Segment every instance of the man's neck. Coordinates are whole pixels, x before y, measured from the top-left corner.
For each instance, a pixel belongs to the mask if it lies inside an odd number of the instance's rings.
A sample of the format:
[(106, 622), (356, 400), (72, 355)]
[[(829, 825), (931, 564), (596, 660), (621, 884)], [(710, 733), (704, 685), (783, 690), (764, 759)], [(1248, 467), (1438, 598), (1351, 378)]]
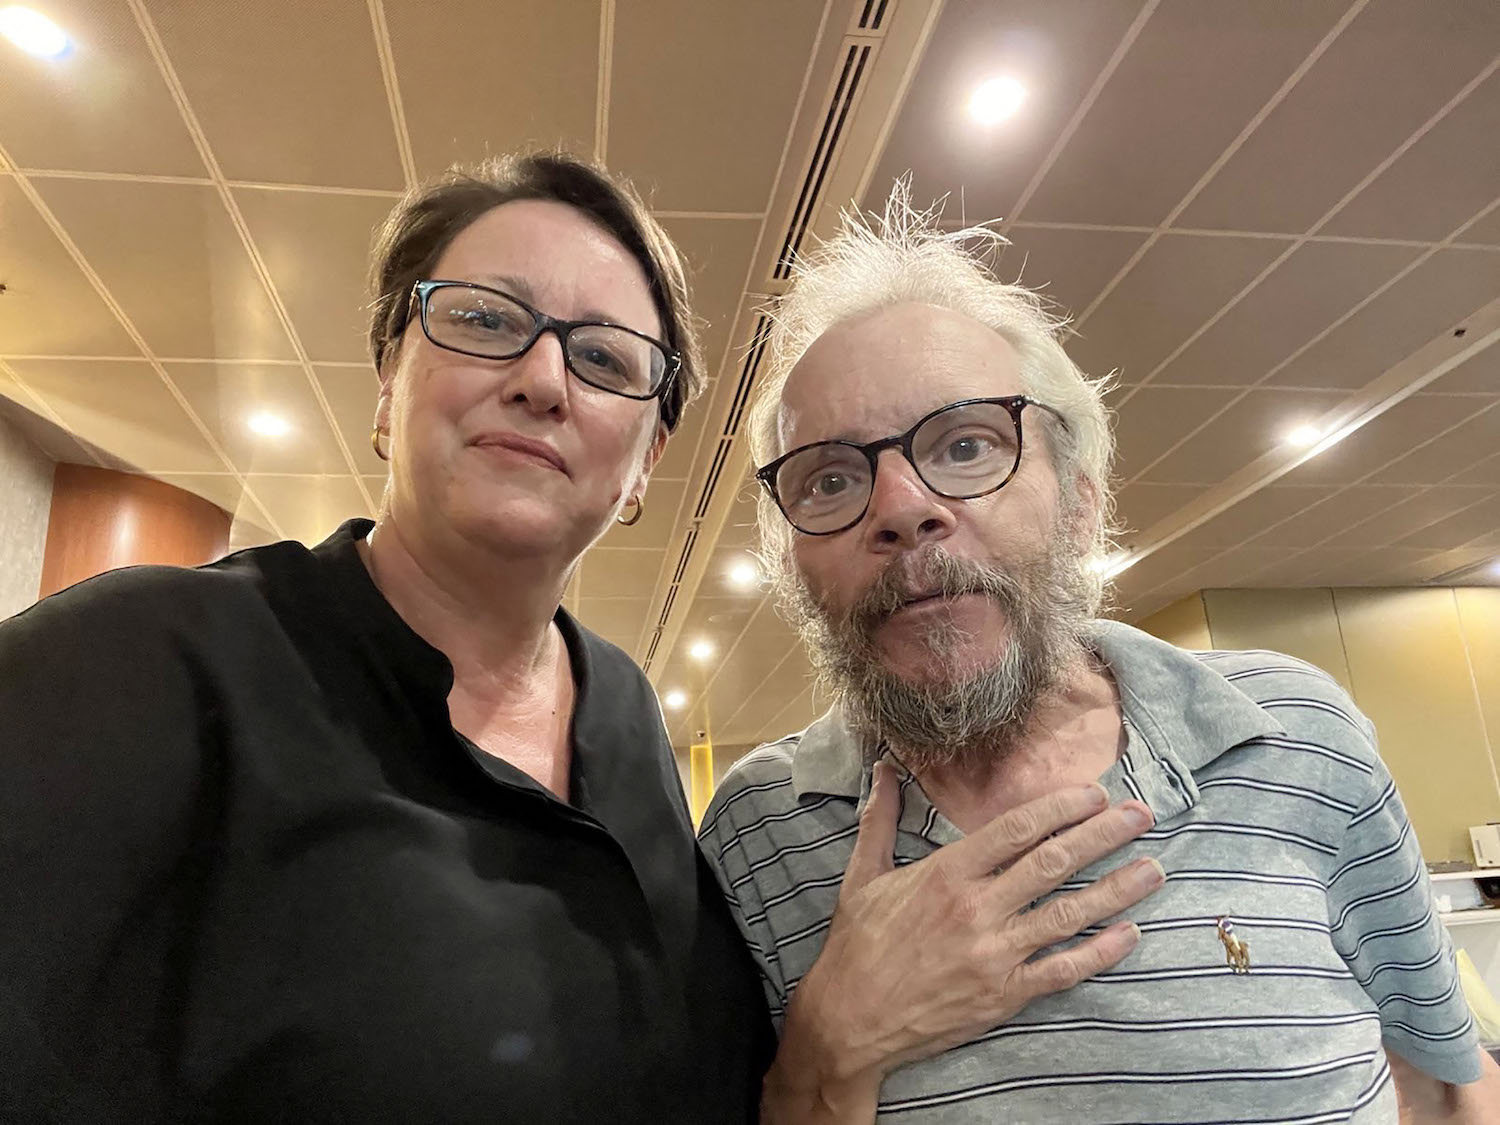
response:
[[(1000, 814), (1056, 789), (1096, 781), (1120, 758), (1124, 743), (1122, 712), (1115, 680), (1103, 665), (1093, 658), (1083, 662), (1056, 688), (1038, 701), (1021, 735), (991, 756), (967, 755), (955, 764), (931, 766), (917, 776), (927, 797), (952, 824), (966, 834), (972, 833)], [(976, 768), (976, 759), (985, 763)]]

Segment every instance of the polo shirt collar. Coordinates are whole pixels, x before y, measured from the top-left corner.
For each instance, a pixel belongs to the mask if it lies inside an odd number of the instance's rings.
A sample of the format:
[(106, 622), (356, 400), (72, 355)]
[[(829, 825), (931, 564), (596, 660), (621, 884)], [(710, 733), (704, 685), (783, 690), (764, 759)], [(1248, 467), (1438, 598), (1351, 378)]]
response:
[[(1087, 641), (1112, 672), (1119, 689), (1125, 720), (1139, 732), (1150, 754), (1186, 774), (1201, 768), (1233, 747), (1257, 737), (1285, 732), (1273, 717), (1206, 664), (1183, 650), (1123, 623), (1101, 620), (1092, 623)], [(803, 732), (793, 758), (792, 781), (797, 797), (814, 793), (860, 799), (868, 788), (870, 754), (859, 735), (836, 706)]]

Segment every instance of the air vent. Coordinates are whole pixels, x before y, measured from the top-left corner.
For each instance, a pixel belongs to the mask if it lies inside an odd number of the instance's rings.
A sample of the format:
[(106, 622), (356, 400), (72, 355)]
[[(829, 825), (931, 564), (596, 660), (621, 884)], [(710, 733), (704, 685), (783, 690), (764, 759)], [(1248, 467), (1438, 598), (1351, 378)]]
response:
[(860, 30), (870, 32), (877, 31), (882, 29), (889, 5), (889, 0), (865, 0), (857, 26)]
[(798, 200), (772, 274), (773, 280), (784, 281), (790, 278), (792, 267), (821, 198), (823, 187), (865, 71), (872, 49), (869, 44), (856, 44), (849, 47), (808, 168), (799, 192)]

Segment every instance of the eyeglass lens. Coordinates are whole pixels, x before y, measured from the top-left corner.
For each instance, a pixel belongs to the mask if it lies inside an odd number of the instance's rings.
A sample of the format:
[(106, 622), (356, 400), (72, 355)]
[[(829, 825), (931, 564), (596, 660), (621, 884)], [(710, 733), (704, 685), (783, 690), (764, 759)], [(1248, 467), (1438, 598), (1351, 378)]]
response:
[[(951, 407), (924, 421), (911, 437), (911, 460), (921, 480), (936, 493), (954, 499), (972, 498), (995, 490), (1012, 474), (1019, 460), (1020, 442), (1017, 420), (1005, 406), (995, 403), (975, 403)], [(801, 451), (782, 464), (775, 475), (776, 494), (786, 516), (800, 530), (814, 535), (839, 530), (858, 520), (870, 500), (874, 481), (870, 461), (857, 445), (827, 441)]]

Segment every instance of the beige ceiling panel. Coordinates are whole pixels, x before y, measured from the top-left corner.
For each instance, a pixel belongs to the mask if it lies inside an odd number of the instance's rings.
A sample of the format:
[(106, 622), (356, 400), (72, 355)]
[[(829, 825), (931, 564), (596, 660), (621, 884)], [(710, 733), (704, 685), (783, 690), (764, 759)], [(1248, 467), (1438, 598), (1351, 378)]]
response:
[(711, 558), (699, 589), (699, 597), (716, 601), (724, 599), (751, 606), (756, 604), (767, 587), (763, 577), (747, 589), (732, 580), (731, 573), (735, 568), (745, 565), (754, 566), (757, 575), (762, 574), (759, 562), (749, 550), (727, 546), (721, 538)]
[(709, 641), (719, 656), (728, 651), (753, 619), (758, 621), (760, 617), (775, 618), (774, 610), (768, 606), (761, 608), (761, 599), (752, 597), (705, 596), (701, 590), (686, 613), (678, 644), (682, 654), (687, 654), (690, 646), (701, 639)]
[(1432, 553), (1426, 550), (1409, 548), (1386, 548), (1371, 552), (1332, 552), (1328, 559), (1311, 572), (1310, 581), (1322, 586), (1337, 587), (1376, 586), (1417, 581), (1430, 573), (1425, 561)]
[[(1493, 140), (1500, 136), (1500, 72), (1487, 80), (1353, 200), (1324, 228), (1326, 233), (1353, 236), (1442, 240), (1491, 203), (1500, 187), (1500, 145)], [(1500, 46), (1500, 25), (1495, 26), (1491, 49)]]
[(1012, 245), (1003, 250), (996, 273), (1003, 280), (1039, 290), (1058, 315), (1075, 316), (1088, 306), (1145, 240), (1144, 233), (1030, 227), (1023, 225), (1008, 232)]
[(1131, 532), (1139, 532), (1149, 528), (1202, 494), (1204, 490), (1202, 486), (1189, 484), (1157, 484), (1138, 482), (1126, 487), (1118, 494), (1116, 520)]
[(231, 525), (228, 548), (230, 552), (269, 544), (278, 541), (279, 537), (273, 532), (261, 526), (251, 518), (235, 518)]
[(109, 0), (48, 0), (44, 10), (73, 40), (73, 49), (58, 60), (29, 57), (6, 42), (4, 66), (0, 66), (0, 140), (20, 167), (143, 174), (201, 176), (206, 174), (177, 108), (127, 5)]
[[(1234, 399), (1238, 392), (1227, 389), (1187, 387), (1161, 387), (1147, 386), (1138, 389), (1123, 405), (1118, 406), (1114, 426), (1117, 448), (1115, 473), (1122, 480), (1131, 479)], [(1199, 483), (1190, 478), (1176, 483)]]
[(717, 436), (718, 419), (710, 416), (708, 394), (687, 408), (676, 432), (671, 435), (660, 459), (652, 474), (652, 480), (685, 480), (690, 477), (693, 463), (706, 430), (712, 428)]
[(1429, 551), (1450, 550), (1458, 548), (1482, 536), (1494, 534), (1500, 527), (1500, 492), (1486, 496), (1478, 493), (1474, 504), (1406, 536), (1394, 544), (1399, 547), (1421, 548)]
[(757, 519), (758, 498), (761, 487), (757, 482), (747, 481), (738, 491), (723, 528), (717, 542), (717, 547), (747, 551), (756, 550), (760, 544)]
[(650, 605), (649, 598), (598, 598), (584, 597), (579, 600), (577, 617), (588, 628), (620, 644), (619, 638), (631, 638), (631, 647), (643, 628)]
[(1421, 251), (1413, 247), (1338, 243), (1305, 243), (1156, 376), (1167, 383), (1249, 385), (1258, 382), (1274, 367), (1416, 258)]
[(1026, 214), (1034, 218), (1122, 225), (1156, 225), (1167, 215), (1343, 13), (1343, 0), (1282, 0), (1269, 4), (1246, 5), (1242, 0), (1166, 0), (1151, 17), (1044, 181)]
[(315, 367), (315, 373), (333, 412), (334, 418), (351, 451), (361, 475), (384, 478), (387, 464), (375, 455), (371, 442), (371, 433), (379, 392), (379, 381), (369, 367), (337, 367), (320, 365)]
[(249, 487), (265, 506), (287, 536), (312, 546), (322, 541), (348, 519), (370, 515), (354, 477), (346, 476), (255, 476), (246, 479)]
[(403, 179), (367, 4), (362, 0), (237, 0), (232, 4), (211, 4), (188, 0), (145, 0), (169, 56), (224, 175), (229, 179), (376, 188), (401, 188)]
[(1491, 400), (1470, 399), (1476, 415), (1434, 440), (1393, 461), (1370, 478), (1372, 483), (1395, 484), (1436, 484), (1444, 481), (1492, 455), (1500, 446), (1500, 397)]
[(1174, 577), (1169, 583), (1153, 592), (1153, 596), (1165, 592), (1172, 600), (1199, 590), (1231, 588), (1245, 585), (1256, 573), (1280, 562), (1287, 553), (1279, 549), (1241, 546), (1211, 559)]
[(1320, 543), (1421, 493), (1423, 489), (1418, 486), (1378, 486), (1360, 485), (1334, 492), (1301, 486), (1308, 491), (1328, 497), (1250, 539), (1252, 546), (1299, 550), (1315, 547)]
[(226, 469), (148, 363), (101, 360), (91, 361), (15, 360), (9, 363), (19, 377), (43, 398), (70, 430), (144, 472), (220, 472)]
[(220, 474), (155, 474), (158, 479), (206, 499), (232, 515), (244, 514), (252, 519), (261, 518), (259, 511), (245, 496), (245, 490), (238, 478), (228, 473)]
[(766, 208), (824, 7), (818, 0), (763, 0), (754, 4), (716, 4), (693, 0), (616, 0), (609, 112), (608, 157), (611, 166), (631, 177), (649, 196), (653, 207), (668, 210), (758, 212)]
[[(432, 176), (456, 162), (467, 163), (517, 150), (563, 146), (586, 155), (593, 151), (600, 24), (600, 5), (589, 0), (508, 0), (504, 5), (477, 5), (467, 0), (385, 0), (384, 6), (416, 170), (420, 177)], [(669, 83), (671, 67), (664, 67), (661, 78)]]
[(1191, 542), (1192, 536), (1185, 536), (1159, 549), (1115, 577), (1112, 582), (1114, 593), (1112, 601), (1126, 611), (1145, 594), (1206, 562), (1220, 551)]
[(810, 692), (812, 684), (811, 672), (800, 651), (794, 651), (782, 666), (746, 696), (732, 713), (716, 718), (715, 737), (740, 742), (761, 742), (781, 737), (796, 728), (775, 728), (769, 720), (787, 710), (790, 705), (801, 700)]
[(1414, 4), (1407, 0), (1376, 0), (1366, 7), (1183, 214), (1178, 225), (1226, 229), (1302, 232), (1318, 219), (1492, 60), (1500, 33), (1500, 8), (1490, 0), (1453, 0), (1441, 5)]
[(137, 351), (128, 336), (32, 204), (10, 178), (0, 177), (0, 243), (3, 247), (4, 293), (0, 297), (0, 355), (49, 354), (90, 355), (132, 355)]
[(1500, 206), (1493, 206), (1488, 214), (1465, 230), (1462, 237), (1463, 241), (1500, 247)]
[(1269, 486), (1260, 489), (1197, 528), (1193, 534), (1197, 542), (1214, 547), (1237, 547), (1272, 525), (1303, 513), (1329, 495), (1329, 489), (1305, 486)]
[[(1142, 7), (1136, 0), (1019, 0), (1003, 4), (970, 3), (945, 5), (920, 68), (914, 78), (864, 202), (866, 207), (879, 207), (896, 177), (913, 170), (913, 197), (920, 205), (951, 192), (947, 216), (975, 221), (1006, 218)], [(1028, 98), (1017, 115), (988, 130), (973, 123), (966, 108), (975, 86), (997, 75), (1013, 75), (1028, 88)]]
[(1485, 494), (1474, 489), (1449, 486), (1436, 486), (1395, 504), (1365, 521), (1329, 537), (1322, 546), (1343, 549), (1364, 549), (1388, 547), (1405, 540), (1408, 536), (1464, 510)]
[(211, 187), (178, 184), (37, 179), (39, 191), (150, 346), (159, 356), (198, 359), (291, 359), (291, 345), (217, 193)]
[[(337, 474), (347, 471), (347, 465), (301, 366), (291, 365), (181, 363), (166, 365), (169, 375), (241, 473)], [(251, 427), (250, 420), (261, 413), (279, 420), (290, 428), (281, 435), (258, 434)]]
[[(663, 224), (689, 262), (693, 312), (698, 319), (705, 360), (705, 375), (717, 373), (729, 347), (734, 320), (740, 304), (760, 227), (759, 222), (716, 219), (664, 219)], [(729, 356), (728, 369), (737, 367), (737, 356)]]
[(648, 547), (665, 549), (675, 532), (678, 510), (685, 488), (684, 482), (655, 481), (650, 484), (646, 496), (645, 509), (640, 521), (633, 526), (612, 525), (598, 543), (599, 547)]
[(392, 199), (364, 196), (319, 194), (295, 191), (240, 189), (234, 195), (305, 351), (315, 361), (362, 361), (369, 356), (366, 340), (368, 295), (365, 282), (373, 238), (394, 204)]
[(1137, 383), (1155, 369), (1187, 335), (1201, 326), (1286, 248), (1282, 242), (1266, 239), (1201, 237), (1167, 234), (1156, 242), (1080, 328), (1081, 336), (1069, 345), (1070, 354), (1086, 370), (1099, 375), (1117, 369), (1124, 380)]
[(1435, 383), (1430, 386), (1430, 390), (1441, 393), (1480, 393), (1500, 396), (1500, 346), (1493, 344), (1443, 376)]
[(1342, 392), (1296, 392), (1263, 389), (1252, 391), (1145, 472), (1143, 479), (1165, 482), (1219, 482), (1281, 444), (1288, 429), (1316, 421), (1347, 398)]
[(1447, 480), (1445, 483), (1457, 485), (1492, 486), (1500, 481), (1500, 451)]
[(665, 551), (596, 548), (585, 555), (581, 565), (581, 596), (591, 599), (621, 597), (648, 597), (652, 595), (665, 557)]
[(1475, 409), (1471, 399), (1438, 395), (1416, 394), (1402, 401), (1378, 416), (1342, 441), (1300, 465), (1284, 478), (1282, 483), (1293, 484), (1327, 483), (1348, 484), (1377, 472), (1417, 446), (1468, 419)]

